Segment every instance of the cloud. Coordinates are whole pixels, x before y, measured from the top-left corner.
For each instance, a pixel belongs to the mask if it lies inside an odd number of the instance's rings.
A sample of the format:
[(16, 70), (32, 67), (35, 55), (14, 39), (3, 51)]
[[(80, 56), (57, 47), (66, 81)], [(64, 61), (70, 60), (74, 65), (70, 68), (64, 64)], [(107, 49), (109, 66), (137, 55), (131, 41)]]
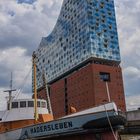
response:
[(116, 11), (118, 27), (119, 36), (122, 56), (123, 58), (125, 57), (129, 57), (129, 59), (133, 59), (132, 57), (130, 58), (130, 56), (132, 53), (134, 57), (136, 55), (137, 57), (140, 56), (140, 53), (137, 52), (140, 52), (140, 46), (138, 45), (140, 42), (139, 38), (140, 34), (140, 16), (139, 18), (140, 12), (140, 2), (139, 0), (135, 0), (135, 2), (134, 2), (131, 0), (115, 0), (116, 4)]
[[(1, 0), (0, 3), (0, 57), (1, 55), (0, 62), (0, 86), (3, 87), (7, 87), (7, 85), (9, 85), (10, 74), (12, 70), (14, 75), (14, 81), (17, 88), (21, 85), (25, 75), (25, 72), (27, 75), (29, 68), (30, 66), (31, 68), (31, 61), (30, 61), (32, 53), (38, 46), (40, 42), (42, 36), (46, 36), (50, 33), (53, 28), (55, 24), (60, 11), (62, 0), (59, 1), (55, 0), (48, 0), (46, 5), (46, 1), (42, 0), (31, 0), (33, 1), (25, 0), (19, 0), (18, 2), (15, 0)], [(31, 83), (27, 86), (31, 88)], [(31, 81), (31, 77), (30, 80), (28, 81)]]
[[(31, 66), (31, 55), (33, 51), (37, 48), (41, 40), (41, 37), (46, 36), (52, 31), (58, 17), (63, 0), (0, 0), (0, 61), (0, 88), (7, 89), (9, 84), (10, 74), (13, 70), (14, 84), (15, 87), (19, 88), (22, 84)], [(127, 99), (127, 104), (130, 108), (131, 104), (131, 100), (132, 98), (134, 103), (139, 98), (140, 92), (140, 85), (139, 87), (140, 79), (140, 60), (139, 62), (140, 54), (140, 38), (139, 40), (140, 34), (140, 0), (135, 0), (135, 2), (131, 0), (115, 0), (117, 20), (118, 30), (122, 60), (123, 75), (124, 79), (125, 92)], [(30, 92), (31, 88), (31, 75), (28, 81), (27, 79), (27, 87), (26, 85), (24, 93)]]
[(135, 79), (139, 79), (140, 81), (139, 77), (140, 79), (140, 69), (139, 69), (135, 67), (130, 66), (130, 67), (125, 68), (124, 70), (124, 74), (125, 76), (135, 80)]
[[(27, 56), (26, 53), (27, 50), (23, 49), (25, 48), (18, 47), (14, 47), (12, 48), (0, 49), (0, 70), (0, 110), (6, 109), (6, 102), (7, 102), (6, 98), (8, 95), (8, 93), (4, 93), (5, 90), (9, 89), (11, 74), (12, 71), (13, 73), (13, 89), (17, 89), (17, 91), (13, 95), (17, 97), (17, 94), (19, 98), (31, 98), (32, 92), (32, 87), (31, 82), (32, 84), (31, 77), (31, 67), (32, 69), (31, 62), (31, 57)], [(21, 92), (19, 92), (19, 89), (21, 89)]]
[(13, 88), (17, 89), (22, 88), (23, 90), (21, 94), (19, 95), (23, 95), (29, 98), (32, 94), (32, 87), (31, 83), (32, 83), (31, 79), (32, 77), (31, 72), (29, 75), (29, 71), (30, 71), (32, 66), (31, 61), (31, 55), (33, 51), (37, 48), (43, 36), (47, 36), (52, 30), (55, 24), (61, 8), (62, 0), (31, 0), (18, 0), (18, 2), (15, 0), (0, 0), (0, 57), (0, 90), (1, 94), (0, 103), (0, 110), (4, 107), (6, 102), (5, 98), (5, 94), (3, 94), (3, 90), (9, 89), (10, 77), (12, 71), (13, 73)]
[(115, 0), (116, 10), (117, 19), (118, 31), (119, 36), (120, 46), (122, 61), (121, 66), (122, 64), (123, 71), (123, 75), (126, 98), (129, 94), (129, 96), (132, 96), (133, 100), (133, 101), (137, 98), (133, 98), (134, 97), (140, 95), (140, 85), (139, 87), (140, 79), (140, 61), (138, 61), (140, 57), (140, 48), (139, 43), (140, 45), (140, 38), (139, 40), (140, 34), (140, 16), (139, 18), (140, 12), (140, 1), (138, 0), (133, 1), (131, 0)]
[[(2, 49), (4, 50), (0, 49), (0, 69), (0, 88), (8, 88), (8, 87), (10, 84), (11, 72), (13, 72), (13, 84), (14, 88), (21, 88), (24, 82), (25, 82), (24, 80), (29, 71), (31, 72), (31, 71), (32, 66), (31, 61), (31, 57), (27, 56), (26, 54), (26, 50), (22, 48), (18, 47), (14, 47), (16, 48)], [(26, 89), (31, 89), (31, 73), (27, 81)]]
[(127, 96), (129, 95), (130, 96), (140, 95), (140, 88), (139, 84), (140, 80), (140, 69), (136, 67), (132, 66), (129, 66), (123, 69), (124, 82), (125, 90), (126, 97)]
[(126, 99), (127, 110), (138, 110), (136, 109), (140, 108), (140, 102), (139, 98), (140, 100), (140, 95), (135, 95), (133, 96), (127, 96)]
[(58, 17), (62, 1), (63, 0), (59, 0), (59, 2), (55, 0), (47, 0), (49, 1), (40, 0), (36, 1), (32, 4), (25, 3), (25, 0), (19, 3), (18, 3), (14, 0), (1, 0), (0, 3), (0, 24), (1, 22), (0, 29), (0, 48), (9, 48), (17, 46), (20, 46), (27, 49), (27, 52), (30, 56), (34, 50), (38, 47), (39, 43), (40, 43), (41, 37), (46, 36), (50, 33), (54, 26)]

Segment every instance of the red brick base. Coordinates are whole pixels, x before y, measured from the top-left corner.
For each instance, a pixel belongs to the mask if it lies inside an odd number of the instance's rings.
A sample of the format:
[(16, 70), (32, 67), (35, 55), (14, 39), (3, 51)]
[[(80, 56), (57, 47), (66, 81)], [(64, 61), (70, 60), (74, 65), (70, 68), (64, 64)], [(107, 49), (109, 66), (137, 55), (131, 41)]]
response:
[[(101, 72), (109, 73), (110, 75), (110, 80), (108, 83), (109, 90), (111, 101), (113, 101), (117, 104), (118, 108), (124, 111), (126, 110), (124, 92), (123, 85), (122, 72), (120, 67), (103, 65), (99, 64), (90, 64), (76, 71), (64, 78), (59, 80), (54, 83), (50, 85), (50, 95), (53, 111), (55, 118), (57, 118), (66, 115), (70, 113), (70, 106), (74, 107), (78, 111), (85, 109), (102, 104), (108, 102), (107, 90), (105, 82), (101, 80), (100, 75)], [(43, 97), (44, 91), (43, 93), (43, 90), (38, 94)]]

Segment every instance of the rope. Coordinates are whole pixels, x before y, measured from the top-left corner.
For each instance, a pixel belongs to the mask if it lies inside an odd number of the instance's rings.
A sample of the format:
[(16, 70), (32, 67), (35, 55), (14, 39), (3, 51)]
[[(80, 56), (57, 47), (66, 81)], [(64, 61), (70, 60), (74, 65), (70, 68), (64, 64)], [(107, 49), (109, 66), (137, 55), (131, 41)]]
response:
[(115, 139), (116, 140), (118, 140), (117, 136), (116, 136), (111, 123), (110, 119), (108, 115), (108, 113), (106, 109), (106, 108), (105, 104), (104, 107), (105, 109), (108, 122), (111, 129), (111, 131)]
[(29, 76), (31, 72), (32, 68), (31, 68), (26, 76), (23, 81), (23, 82), (20, 87), (16, 95), (15, 94), (15, 99), (17, 99), (22, 91), (23, 91), (23, 89), (26, 83)]

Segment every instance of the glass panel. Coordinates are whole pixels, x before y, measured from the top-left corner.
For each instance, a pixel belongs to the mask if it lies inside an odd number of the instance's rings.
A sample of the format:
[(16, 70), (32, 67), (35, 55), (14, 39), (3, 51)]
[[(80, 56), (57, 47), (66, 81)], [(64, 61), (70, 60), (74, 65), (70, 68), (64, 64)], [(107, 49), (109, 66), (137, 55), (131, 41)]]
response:
[(26, 107), (26, 101), (21, 101), (20, 104), (20, 108), (22, 108)]
[(32, 101), (28, 101), (28, 107), (34, 107), (34, 102)]
[(110, 82), (110, 73), (100, 72), (100, 78), (101, 80), (106, 82)]
[(46, 102), (41, 102), (41, 106), (42, 108), (46, 108)]
[(18, 102), (12, 102), (12, 108), (18, 108)]

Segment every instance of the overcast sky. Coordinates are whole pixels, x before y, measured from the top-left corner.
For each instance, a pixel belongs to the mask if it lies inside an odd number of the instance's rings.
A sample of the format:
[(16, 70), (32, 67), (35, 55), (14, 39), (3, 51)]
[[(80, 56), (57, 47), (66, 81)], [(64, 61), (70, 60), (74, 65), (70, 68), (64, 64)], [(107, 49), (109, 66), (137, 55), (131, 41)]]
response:
[[(13, 88), (19, 89), (20, 87), (24, 91), (19, 95), (20, 99), (22, 97), (26, 98), (31, 96), (31, 56), (33, 51), (36, 50), (41, 40), (41, 37), (46, 36), (51, 32), (55, 24), (60, 11), (61, 6), (63, 0), (0, 0), (0, 110), (5, 107), (6, 98), (4, 97), (8, 95), (2, 91), (9, 88), (10, 75), (13, 71)], [(124, 83), (127, 106), (130, 109), (140, 107), (140, 45), (140, 0), (115, 0), (117, 21), (119, 38), (121, 53), (122, 62), (121, 64), (123, 71)]]

